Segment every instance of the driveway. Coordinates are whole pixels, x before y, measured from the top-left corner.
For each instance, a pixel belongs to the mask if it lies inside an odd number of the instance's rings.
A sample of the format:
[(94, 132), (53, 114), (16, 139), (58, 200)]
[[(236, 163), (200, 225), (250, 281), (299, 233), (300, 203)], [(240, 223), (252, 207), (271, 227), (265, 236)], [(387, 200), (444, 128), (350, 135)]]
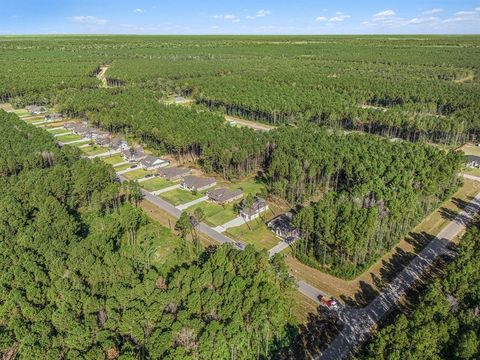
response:
[(187, 203), (176, 206), (176, 208), (180, 210), (184, 210), (194, 205), (198, 204), (207, 200), (208, 200), (208, 196), (205, 196)]
[(219, 232), (222, 233), (226, 231), (227, 229), (240, 226), (246, 223), (245, 220), (242, 216), (238, 216), (238, 217), (222, 225), (215, 227), (214, 230)]
[(162, 189), (156, 191), (152, 191), (151, 194), (156, 195), (157, 195), (174, 190), (180, 188), (181, 184), (178, 184)]

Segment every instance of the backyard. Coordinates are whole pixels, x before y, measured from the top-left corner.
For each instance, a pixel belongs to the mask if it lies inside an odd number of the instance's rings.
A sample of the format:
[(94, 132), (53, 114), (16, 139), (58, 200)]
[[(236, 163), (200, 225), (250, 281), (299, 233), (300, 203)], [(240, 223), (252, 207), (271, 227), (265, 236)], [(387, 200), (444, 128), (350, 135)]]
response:
[(115, 165), (121, 163), (125, 161), (122, 156), (123, 155), (117, 154), (114, 155), (102, 158), (102, 160), (106, 163), (114, 166)]
[(193, 211), (198, 208), (202, 209), (205, 215), (205, 221), (208, 225), (213, 226), (217, 226), (222, 225), (226, 223), (231, 220), (235, 219), (239, 214), (234, 210), (234, 204), (227, 204), (224, 206), (219, 205), (209, 201), (207, 201), (202, 203), (194, 205), (187, 210), (189, 211)]
[(176, 189), (171, 191), (163, 193), (159, 195), (161, 198), (167, 201), (175, 206), (187, 203), (203, 197), (206, 194), (203, 192), (198, 192), (195, 194), (189, 191), (181, 189)]

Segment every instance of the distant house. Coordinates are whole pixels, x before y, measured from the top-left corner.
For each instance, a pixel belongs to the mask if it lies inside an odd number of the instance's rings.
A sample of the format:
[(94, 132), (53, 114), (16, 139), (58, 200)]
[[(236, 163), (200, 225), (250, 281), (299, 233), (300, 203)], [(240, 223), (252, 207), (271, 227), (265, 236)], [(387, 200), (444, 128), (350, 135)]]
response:
[(64, 129), (73, 131), (75, 129), (83, 125), (81, 125), (81, 124), (73, 122), (68, 122), (63, 124)]
[(174, 181), (186, 176), (190, 174), (191, 170), (187, 168), (171, 167), (166, 167), (164, 168), (160, 168), (158, 171), (158, 175), (170, 181)]
[(218, 189), (214, 189), (207, 192), (207, 195), (209, 199), (221, 205), (237, 200), (243, 197), (243, 191), (241, 190), (231, 190), (224, 188), (220, 188)]
[(111, 139), (109, 145), (111, 150), (120, 150), (120, 151), (129, 149), (129, 145), (128, 145), (127, 141), (117, 138), (113, 138), (115, 139)]
[(276, 217), (267, 223), (268, 228), (275, 233), (276, 236), (282, 239), (286, 242), (289, 243), (296, 240), (300, 237), (300, 231), (296, 228), (292, 226), (293, 213), (287, 212)]
[(99, 139), (109, 137), (109, 133), (107, 132), (95, 129), (89, 129), (89, 131), (84, 135), (87, 137), (91, 139)]
[(46, 122), (50, 122), (62, 120), (63, 118), (63, 114), (59, 113), (52, 113), (54, 114), (49, 114), (44, 117), (44, 119)]
[(480, 156), (468, 155), (467, 156), (467, 166), (473, 168), (480, 168)]
[(99, 138), (95, 140), (96, 144), (100, 146), (110, 146), (111, 142), (111, 139), (109, 138)]
[(134, 162), (139, 161), (147, 156), (148, 155), (144, 153), (143, 148), (139, 147), (135, 147), (137, 148), (131, 148), (122, 150), (121, 153), (125, 161)]
[(29, 105), (28, 107), (27, 105), (25, 109), (32, 115), (38, 115), (46, 112), (46, 108), (42, 106), (33, 105)]
[(90, 131), (88, 128), (81, 124), (77, 124), (77, 126), (74, 126), (72, 130), (73, 133), (80, 136), (87, 137), (89, 136)]
[(216, 185), (216, 180), (213, 178), (203, 178), (191, 175), (184, 177), (181, 186), (183, 189), (193, 191), (202, 191), (207, 189)]
[(139, 161), (141, 167), (145, 169), (146, 170), (151, 170), (159, 168), (168, 166), (169, 162), (165, 160), (149, 155), (147, 155)]
[(251, 205), (247, 205), (247, 202), (245, 198), (242, 202), (241, 205), (240, 215), (247, 221), (249, 221), (258, 218), (262, 212), (263, 212), (269, 209), (267, 202), (263, 199), (258, 197), (256, 197)]

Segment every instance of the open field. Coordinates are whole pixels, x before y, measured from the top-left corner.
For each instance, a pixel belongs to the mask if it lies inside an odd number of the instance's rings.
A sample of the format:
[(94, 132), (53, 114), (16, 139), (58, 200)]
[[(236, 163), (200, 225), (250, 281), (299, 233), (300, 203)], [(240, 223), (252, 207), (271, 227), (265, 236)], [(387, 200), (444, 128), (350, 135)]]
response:
[(198, 192), (197, 194), (193, 194), (192, 192), (186, 190), (180, 189), (177, 189), (158, 195), (163, 199), (167, 201), (176, 206), (178, 205), (187, 203), (200, 198), (204, 196), (204, 192)]
[(244, 180), (237, 182), (229, 183), (227, 186), (230, 190), (239, 189), (243, 190), (245, 196), (249, 194), (253, 194), (255, 195), (260, 193), (266, 189), (266, 188), (265, 184), (251, 177)]
[(10, 112), (12, 112), (19, 116), (20, 117), (32, 115), (25, 109), (15, 109)]
[(48, 132), (53, 135), (65, 133), (69, 132), (69, 131), (63, 128), (61, 129), (57, 129), (53, 130), (47, 129)]
[(155, 177), (153, 178), (148, 180), (141, 183), (141, 185), (145, 190), (150, 191), (154, 191), (163, 189), (175, 185), (175, 182), (170, 181), (160, 177)]
[(461, 147), (460, 150), (462, 150), (465, 154), (466, 155), (471, 155), (480, 156), (480, 147), (469, 143)]
[(82, 138), (83, 137), (74, 134), (70, 134), (68, 135), (60, 136), (56, 138), (59, 141), (63, 143), (66, 143), (74, 141), (81, 140)]
[(444, 203), (413, 230), (408, 237), (398, 243), (392, 251), (388, 252), (365, 272), (352, 281), (343, 280), (310, 267), (297, 260), (291, 255), (286, 254), (286, 261), (293, 275), (327, 293), (345, 301), (352, 301), (358, 304), (364, 304), (371, 300), (409, 261), (412, 257), (420, 251), (426, 243), (439, 233), (444, 226), (465, 207), (465, 202), (472, 199), (480, 190), (480, 182), (465, 180), (464, 186), (455, 193), (452, 198)]

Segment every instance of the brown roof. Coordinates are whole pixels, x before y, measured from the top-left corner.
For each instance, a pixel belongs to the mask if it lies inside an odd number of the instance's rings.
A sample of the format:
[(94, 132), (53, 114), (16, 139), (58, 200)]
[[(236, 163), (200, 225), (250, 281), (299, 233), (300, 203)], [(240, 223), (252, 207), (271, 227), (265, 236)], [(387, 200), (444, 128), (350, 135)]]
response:
[(243, 195), (243, 191), (241, 190), (232, 190), (234, 191), (224, 188), (220, 188), (218, 189), (214, 189), (208, 192), (208, 197), (213, 200), (217, 202), (225, 202)]

